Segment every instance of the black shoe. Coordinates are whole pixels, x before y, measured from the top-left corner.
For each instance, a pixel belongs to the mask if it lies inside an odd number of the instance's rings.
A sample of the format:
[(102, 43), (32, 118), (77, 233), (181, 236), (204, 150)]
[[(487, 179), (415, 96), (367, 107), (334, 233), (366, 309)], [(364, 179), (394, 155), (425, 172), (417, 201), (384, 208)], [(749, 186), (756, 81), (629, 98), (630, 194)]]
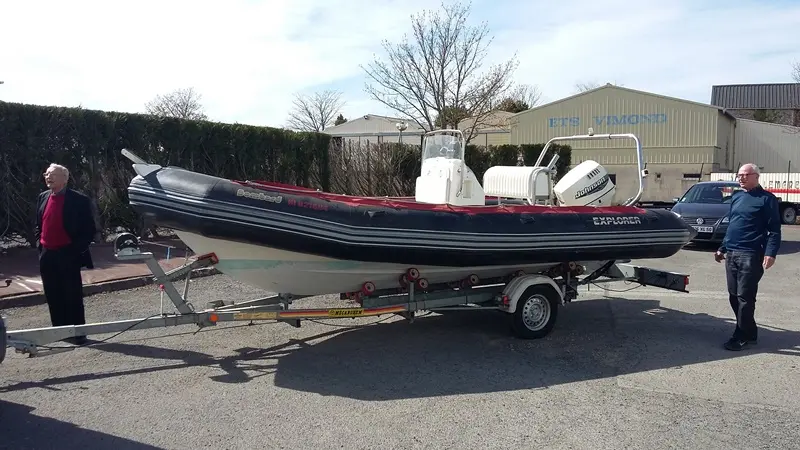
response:
[(724, 348), (731, 351), (741, 351), (746, 347), (757, 343), (757, 339), (749, 340), (742, 339), (736, 338), (732, 338), (724, 344)]

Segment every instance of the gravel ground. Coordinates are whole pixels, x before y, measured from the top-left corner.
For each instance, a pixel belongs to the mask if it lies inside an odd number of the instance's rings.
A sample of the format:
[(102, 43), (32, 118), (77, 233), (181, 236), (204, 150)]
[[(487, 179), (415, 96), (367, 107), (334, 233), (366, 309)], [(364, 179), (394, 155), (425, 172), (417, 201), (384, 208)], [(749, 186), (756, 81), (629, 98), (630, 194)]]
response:
[[(645, 288), (605, 296), (601, 289), (582, 290), (579, 300), (562, 309), (555, 331), (545, 339), (525, 342), (511, 337), (504, 316), (488, 312), (432, 314), (410, 324), (394, 317), (372, 326), (376, 317), (304, 324), (298, 329), (285, 324), (223, 324), (194, 334), (195, 326), (129, 332), (92, 347), (34, 358), (12, 353), (0, 367), (0, 448), (230, 449), (269, 448), (506, 448), (518, 447), (597, 448), (799, 448), (800, 436), (800, 259), (800, 229), (786, 227), (784, 253), (762, 281), (756, 320), (763, 326), (758, 347), (741, 353), (730, 353), (720, 347), (732, 329), (722, 266), (715, 264), (709, 250), (685, 250), (670, 259), (647, 262), (649, 266), (691, 273), (690, 295)], [(159, 311), (159, 296), (154, 286), (87, 298), (87, 314), (90, 322), (143, 317)], [(229, 298), (244, 300), (264, 293), (221, 276), (195, 280), (192, 289), (201, 308), (204, 301)], [(14, 330), (48, 325), (46, 306), (3, 311)], [(335, 296), (298, 301), (298, 307), (341, 304)]]

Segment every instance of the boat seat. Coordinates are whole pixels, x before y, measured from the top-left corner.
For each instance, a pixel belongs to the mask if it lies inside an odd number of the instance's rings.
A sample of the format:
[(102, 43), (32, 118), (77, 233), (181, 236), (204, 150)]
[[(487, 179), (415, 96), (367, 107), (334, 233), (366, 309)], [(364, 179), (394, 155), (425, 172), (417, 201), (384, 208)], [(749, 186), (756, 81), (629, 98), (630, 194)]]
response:
[(484, 173), (483, 186), (486, 196), (495, 196), (501, 198), (523, 199), (532, 205), (541, 201), (547, 202), (551, 197), (551, 182), (548, 167), (510, 166), (492, 166)]

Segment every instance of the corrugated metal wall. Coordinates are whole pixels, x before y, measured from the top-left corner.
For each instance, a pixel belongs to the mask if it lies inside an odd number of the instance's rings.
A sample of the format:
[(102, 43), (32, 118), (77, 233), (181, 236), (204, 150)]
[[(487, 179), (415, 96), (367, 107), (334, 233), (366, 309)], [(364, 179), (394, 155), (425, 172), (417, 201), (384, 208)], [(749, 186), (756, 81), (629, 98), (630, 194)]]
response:
[[(650, 172), (642, 201), (668, 201), (684, 193), (687, 188), (710, 174), (730, 165), (730, 152), (734, 144), (733, 119), (722, 114), (720, 109), (710, 106), (614, 86), (605, 87), (518, 114), (510, 119), (512, 125), (511, 144), (542, 143), (553, 137), (587, 133), (589, 126), (596, 133), (633, 133), (641, 140), (644, 158)], [(635, 194), (637, 174), (633, 142), (628, 140), (608, 141), (571, 141), (573, 166), (587, 159), (596, 160), (615, 176), (619, 199), (623, 199)]]
[[(712, 149), (717, 146), (720, 120), (727, 120), (717, 108), (612, 86), (606, 87), (521, 113), (511, 118), (512, 126), (511, 142), (515, 144), (542, 143), (555, 136), (585, 134), (590, 126), (597, 133), (634, 133), (639, 137), (645, 149), (659, 149), (658, 152), (649, 152), (648, 161), (655, 163), (712, 163), (715, 155), (691, 150)], [(632, 144), (625, 141), (585, 141), (571, 144), (574, 149), (597, 149), (630, 148)], [(629, 164), (625, 159), (605, 164)], [(613, 153), (605, 153), (613, 158)]]
[(734, 163), (728, 167), (733, 170), (746, 163), (754, 163), (762, 167), (761, 172), (800, 172), (800, 129), (776, 124), (743, 119), (737, 119), (734, 136), (735, 142), (732, 158)]

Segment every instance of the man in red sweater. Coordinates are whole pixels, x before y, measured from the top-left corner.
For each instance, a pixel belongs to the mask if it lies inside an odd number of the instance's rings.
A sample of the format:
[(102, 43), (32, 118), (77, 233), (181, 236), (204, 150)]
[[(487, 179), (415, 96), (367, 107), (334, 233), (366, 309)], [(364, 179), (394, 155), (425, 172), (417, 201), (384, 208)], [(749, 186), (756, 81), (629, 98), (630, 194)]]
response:
[[(40, 272), (53, 326), (76, 325), (85, 324), (85, 319), (81, 271), (82, 267), (93, 268), (89, 247), (94, 238), (96, 231), (91, 205), (88, 197), (67, 187), (69, 172), (63, 165), (51, 164), (45, 172), (44, 177), (48, 189), (40, 194), (37, 202), (35, 236), (39, 252)], [(85, 335), (67, 340), (78, 345), (86, 342)]]

